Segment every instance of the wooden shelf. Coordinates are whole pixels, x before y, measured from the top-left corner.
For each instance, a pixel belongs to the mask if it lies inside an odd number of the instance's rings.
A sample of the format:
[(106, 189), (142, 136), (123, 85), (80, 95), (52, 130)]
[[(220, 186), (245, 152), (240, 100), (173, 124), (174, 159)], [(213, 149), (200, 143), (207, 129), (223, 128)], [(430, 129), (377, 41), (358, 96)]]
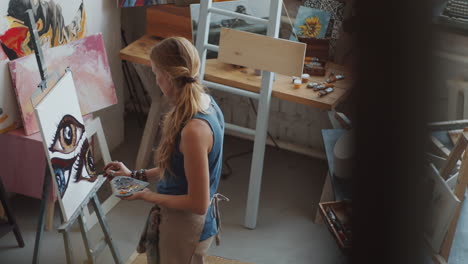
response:
[(154, 46), (162, 40), (162, 38), (148, 35), (144, 35), (144, 36), (129, 45), (120, 51), (120, 58), (127, 61), (148, 66), (152, 67), (151, 66), (150, 58), (149, 57), (151, 49)]
[[(336, 83), (334, 92), (323, 97), (318, 97), (317, 93), (310, 89), (306, 88), (306, 84), (304, 84), (298, 89), (294, 89), (291, 81), (291, 77), (277, 74), (275, 83), (273, 87), (272, 96), (284, 100), (302, 104), (326, 110), (334, 109), (337, 105), (347, 97), (351, 88), (352, 81), (351, 74), (342, 66), (332, 63), (326, 63), (327, 73), (332, 72), (340, 73), (345, 75), (346, 79)], [(228, 64), (223, 63), (215, 59), (207, 60), (205, 74), (205, 80), (231, 86), (254, 92), (259, 92), (261, 80), (261, 76), (254, 76), (254, 70), (246, 68), (242, 69), (237, 69)], [(149, 55), (151, 48), (162, 40), (162, 38), (146, 35), (132, 43), (120, 51), (120, 55), (121, 59), (148, 66), (151, 66)], [(311, 77), (310, 82), (320, 82), (325, 80), (325, 77)]]

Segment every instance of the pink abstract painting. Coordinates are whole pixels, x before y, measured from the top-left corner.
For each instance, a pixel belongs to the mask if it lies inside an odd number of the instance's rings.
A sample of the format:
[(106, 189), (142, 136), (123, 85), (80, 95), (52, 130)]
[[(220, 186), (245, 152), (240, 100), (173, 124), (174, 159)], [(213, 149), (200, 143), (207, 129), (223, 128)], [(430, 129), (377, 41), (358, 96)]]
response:
[(10, 75), (10, 71), (8, 66), (9, 60), (7, 56), (4, 52), (2, 47), (0, 47), (0, 134), (5, 133), (18, 127), (21, 122), (20, 115), (18, 111), (18, 107), (16, 102), (15, 95), (12, 85), (12, 81)]
[[(83, 115), (102, 109), (117, 103), (117, 99), (103, 40), (101, 34), (95, 34), (64, 45), (51, 48), (43, 51), (47, 67), (48, 79), (48, 88), (53, 87), (58, 80), (65, 74), (65, 70), (68, 66), (72, 72), (81, 110)], [(35, 116), (31, 98), (41, 80), (35, 56), (30, 55), (10, 62), (10, 69), (26, 135), (30, 135), (39, 131), (38, 124)]]

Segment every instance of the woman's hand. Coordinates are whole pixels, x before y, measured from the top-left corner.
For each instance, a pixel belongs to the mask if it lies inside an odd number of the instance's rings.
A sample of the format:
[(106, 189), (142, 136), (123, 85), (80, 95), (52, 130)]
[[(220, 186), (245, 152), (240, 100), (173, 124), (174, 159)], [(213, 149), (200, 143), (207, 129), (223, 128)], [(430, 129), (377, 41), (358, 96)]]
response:
[(122, 200), (144, 200), (144, 196), (149, 193), (151, 193), (150, 189), (146, 188), (142, 190), (133, 194), (133, 195), (125, 197), (121, 197)]
[(109, 180), (111, 180), (116, 176), (131, 176), (131, 172), (122, 162), (116, 161), (115, 161), (108, 163), (104, 168), (104, 169)]

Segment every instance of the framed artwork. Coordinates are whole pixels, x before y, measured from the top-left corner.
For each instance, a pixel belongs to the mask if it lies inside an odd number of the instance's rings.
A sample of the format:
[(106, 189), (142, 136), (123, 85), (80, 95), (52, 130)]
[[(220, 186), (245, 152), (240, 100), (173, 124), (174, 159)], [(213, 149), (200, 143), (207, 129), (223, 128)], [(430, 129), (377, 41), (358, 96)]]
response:
[(117, 0), (118, 6), (119, 8), (134, 7), (147, 6), (163, 4), (174, 4), (175, 2), (175, 0)]
[[(101, 34), (96, 34), (56, 47), (43, 50), (44, 56), (46, 61), (48, 76), (48, 87), (52, 87), (61, 77), (68, 66), (74, 72), (73, 76), (77, 91), (78, 98), (81, 110), (83, 115), (91, 113), (117, 103), (117, 99), (103, 40)], [(35, 56), (32, 54), (10, 62), (10, 69), (21, 115), (26, 134), (29, 135), (39, 131), (33, 107), (30, 99), (41, 80)]]
[[(253, 24), (242, 19), (239, 19), (217, 14), (211, 14), (211, 20), (208, 39), (208, 43), (215, 45), (219, 45), (220, 32), (222, 27), (232, 28), (243, 31), (265, 35), (267, 30), (266, 25), (257, 24)], [(256, 1), (241, 0), (237, 1), (216, 2), (211, 5), (217, 8), (254, 16), (262, 18), (267, 18), (269, 15), (269, 8), (265, 8), (264, 1)], [(192, 25), (192, 35), (193, 43), (196, 43), (198, 24), (199, 20), (200, 4), (191, 4), (190, 9)], [(217, 53), (209, 51), (207, 58), (213, 58)]]
[(20, 125), (20, 118), (12, 84), (9, 67), (8, 66), (9, 60), (1, 47), (0, 48), (0, 134), (5, 133), (16, 128)]
[(86, 15), (83, 0), (43, 0), (39, 1), (9, 0), (2, 0), (0, 3), (0, 10), (4, 10), (5, 14), (0, 17), (0, 39), (1, 45), (10, 60), (13, 60), (33, 53), (29, 32), (25, 19), (25, 12), (29, 9), (33, 10), (36, 22), (39, 26), (38, 33), (40, 41), (44, 48), (59, 46), (64, 44), (81, 38), (86, 35)]
[(68, 221), (78, 209), (96, 184), (98, 183), (94, 161), (83, 120), (72, 74), (69, 70), (44, 97), (35, 108), (35, 111), (39, 124), (49, 168), (54, 179), (54, 185), (57, 191), (60, 205), (65, 221)]
[(335, 51), (341, 28), (342, 28), (342, 22), (344, 17), (345, 5), (345, 1), (329, 0), (305, 0), (303, 5), (312, 8), (319, 9), (330, 12), (331, 16), (326, 36), (330, 38), (330, 43), (329, 47), (330, 51), (330, 56), (334, 58)]
[(331, 15), (327, 11), (316, 9), (303, 6), (300, 6), (297, 13), (294, 25), (293, 24), (294, 31), (290, 37), (290, 40), (298, 41), (294, 34), (295, 33), (299, 36), (303, 37), (307, 37), (321, 39), (326, 37), (326, 34)]

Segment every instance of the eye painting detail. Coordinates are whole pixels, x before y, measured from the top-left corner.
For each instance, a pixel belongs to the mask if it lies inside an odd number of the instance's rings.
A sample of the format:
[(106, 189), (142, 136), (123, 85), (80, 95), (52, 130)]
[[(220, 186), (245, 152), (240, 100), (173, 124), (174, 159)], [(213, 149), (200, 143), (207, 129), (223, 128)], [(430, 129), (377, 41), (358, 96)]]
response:
[(83, 180), (93, 182), (98, 178), (95, 174), (94, 160), (88, 140), (84, 135), (85, 131), (85, 127), (74, 116), (66, 114), (61, 120), (58, 125), (53, 138), (52, 143), (48, 149), (54, 155), (51, 160), (51, 161), (61, 197), (63, 197), (71, 178), (76, 182)]
[[(70, 221), (75, 213), (77, 213), (90, 194), (103, 183), (104, 178), (98, 176), (93, 155), (93, 142), (88, 139), (90, 128), (85, 126), (78, 98), (77, 91), (71, 71), (66, 71), (54, 86), (50, 89), (45, 97), (36, 105), (34, 110), (37, 118), (44, 149), (47, 159), (48, 167), (54, 183), (54, 188), (64, 221)], [(99, 120), (93, 119), (93, 125), (101, 125)]]
[(66, 154), (73, 152), (76, 148), (85, 130), (84, 126), (71, 115), (65, 115), (60, 122), (57, 128), (56, 134), (55, 134), (52, 145), (49, 149), (52, 152), (58, 152)]
[[(77, 172), (75, 175), (75, 182), (77, 182), (81, 180), (86, 180), (92, 182), (93, 182), (97, 179), (96, 170), (94, 166), (94, 160), (89, 143), (87, 139), (85, 139), (80, 151), (80, 155), (78, 159), (79, 159), (76, 166), (77, 170)], [(83, 173), (83, 167), (85, 168), (87, 173)]]

